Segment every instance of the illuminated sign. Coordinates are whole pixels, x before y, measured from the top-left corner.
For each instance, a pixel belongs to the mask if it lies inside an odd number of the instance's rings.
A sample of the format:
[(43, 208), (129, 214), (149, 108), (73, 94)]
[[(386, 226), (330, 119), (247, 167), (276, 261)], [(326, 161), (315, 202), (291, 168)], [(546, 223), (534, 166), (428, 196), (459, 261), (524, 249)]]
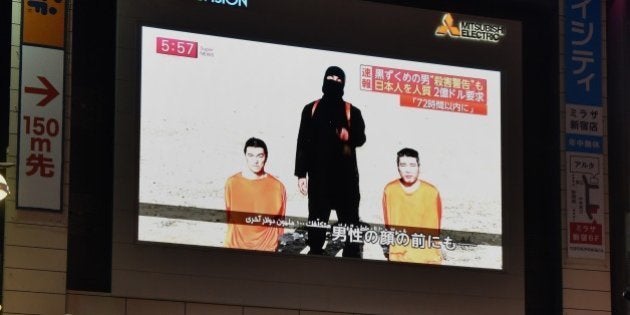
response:
[(23, 24), (22, 41), (25, 43), (60, 48), (65, 47), (65, 11), (66, 1), (60, 0), (45, 1), (45, 0), (37, 1), (23, 1)]
[(63, 142), (64, 87), (66, 4), (65, 0), (24, 0), (22, 4), (22, 35), (21, 58), (18, 156), (17, 175), (17, 208), (53, 210), (58, 211), (62, 206)]
[[(140, 241), (266, 251), (288, 254), (352, 257), (360, 259), (498, 269), (503, 269), (503, 244), (502, 237), (501, 72), (315, 49), (149, 27), (142, 27), (138, 236)], [(348, 163), (355, 165), (339, 175), (345, 182), (336, 198), (349, 204), (348, 208), (321, 215), (312, 205), (316, 202), (329, 202), (329, 195), (317, 195), (319, 171), (331, 172)], [(328, 69), (344, 76), (342, 117), (322, 96), (322, 80), (327, 79), (326, 97), (335, 97), (335, 85), (328, 85)], [(402, 177), (418, 185), (406, 192), (401, 181)], [(408, 161), (397, 161), (398, 153)]]
[(473, 21), (460, 21), (456, 23), (450, 12), (443, 15), (441, 24), (436, 28), (435, 35), (443, 37), (446, 36), (454, 38), (457, 38), (495, 43), (500, 41), (506, 34), (506, 27), (502, 25)]
[(566, 70), (564, 76), (565, 89), (566, 151), (566, 158), (571, 167), (567, 167), (566, 178), (567, 187), (566, 194), (567, 226), (567, 253), (570, 258), (606, 259), (606, 201), (603, 180), (605, 158), (604, 154), (604, 130), (602, 92), (602, 51), (601, 30), (602, 14), (599, 4), (587, 1), (571, 0), (564, 4), (565, 19), (564, 24), (565, 35), (564, 44)]
[(225, 5), (235, 7), (248, 7), (248, 0), (197, 0), (200, 2), (209, 2), (214, 4)]
[(63, 112), (64, 50), (26, 45), (22, 45), (22, 66), (20, 98), (21, 102), (20, 111), (18, 173), (17, 203), (19, 208), (31, 208), (51, 210), (61, 210), (61, 197), (63, 166)]

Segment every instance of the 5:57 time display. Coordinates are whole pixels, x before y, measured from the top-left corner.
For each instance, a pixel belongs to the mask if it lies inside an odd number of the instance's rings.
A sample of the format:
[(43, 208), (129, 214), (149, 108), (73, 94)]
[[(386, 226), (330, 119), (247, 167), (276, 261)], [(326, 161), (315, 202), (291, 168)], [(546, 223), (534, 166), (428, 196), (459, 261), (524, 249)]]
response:
[(160, 37), (156, 37), (156, 52), (161, 54), (165, 54), (179, 56), (194, 58), (198, 58), (198, 43), (193, 41), (189, 41), (170, 38)]

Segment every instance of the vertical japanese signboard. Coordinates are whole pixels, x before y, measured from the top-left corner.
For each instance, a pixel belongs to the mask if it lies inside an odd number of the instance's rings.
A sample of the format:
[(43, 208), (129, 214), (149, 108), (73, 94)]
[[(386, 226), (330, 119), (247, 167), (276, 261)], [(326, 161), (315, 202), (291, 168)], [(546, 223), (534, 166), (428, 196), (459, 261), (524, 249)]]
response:
[(17, 204), (19, 208), (61, 210), (62, 167), (63, 163), (63, 121), (64, 105), (63, 101), (65, 22), (66, 0), (25, 0), (22, 4), (23, 12), (21, 62), (18, 167), (18, 181)]
[(567, 189), (566, 202), (567, 208), (568, 256), (578, 258), (605, 259), (605, 246), (604, 185), (603, 170), (605, 161), (603, 154), (603, 124), (601, 54), (601, 5), (600, 1), (584, 0), (565, 0), (564, 8), (565, 16), (564, 28), (565, 32), (564, 49), (566, 100), (565, 98), (566, 112), (566, 175)]

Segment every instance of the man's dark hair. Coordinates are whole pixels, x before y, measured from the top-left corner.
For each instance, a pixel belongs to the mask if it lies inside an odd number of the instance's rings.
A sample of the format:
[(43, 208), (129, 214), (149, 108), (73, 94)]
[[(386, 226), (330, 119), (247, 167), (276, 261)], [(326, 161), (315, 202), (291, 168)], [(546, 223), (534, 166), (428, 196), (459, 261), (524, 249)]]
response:
[(250, 137), (246, 142), (244, 146), (243, 152), (246, 153), (247, 146), (248, 147), (255, 147), (262, 148), (266, 157), (268, 157), (268, 154), (267, 147), (264, 141), (260, 139), (254, 137)]
[(397, 165), (399, 162), (400, 158), (405, 156), (407, 157), (411, 157), (415, 158), (419, 166), (420, 162), (419, 161), (419, 155), (418, 151), (415, 150), (410, 148), (404, 148), (397, 152)]

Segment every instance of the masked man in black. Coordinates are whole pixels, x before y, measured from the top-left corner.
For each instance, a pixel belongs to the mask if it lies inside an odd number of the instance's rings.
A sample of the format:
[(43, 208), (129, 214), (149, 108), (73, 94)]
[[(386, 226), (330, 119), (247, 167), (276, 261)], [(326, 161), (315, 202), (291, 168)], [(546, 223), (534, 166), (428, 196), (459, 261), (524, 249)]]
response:
[[(355, 149), (366, 142), (365, 125), (360, 110), (343, 100), (345, 77), (343, 70), (335, 66), (326, 69), (322, 90), (324, 97), (305, 106), (302, 112), (297, 144), (295, 174), (298, 178), (298, 187), (301, 193), (308, 196), (309, 222), (307, 226), (308, 236), (309, 254), (322, 255), (327, 230), (326, 226), (332, 209), (336, 210), (340, 226), (357, 228), (359, 224), (358, 210), (360, 199), (358, 170)], [(343, 251), (343, 257), (360, 257), (360, 242), (352, 242), (348, 236)]]

